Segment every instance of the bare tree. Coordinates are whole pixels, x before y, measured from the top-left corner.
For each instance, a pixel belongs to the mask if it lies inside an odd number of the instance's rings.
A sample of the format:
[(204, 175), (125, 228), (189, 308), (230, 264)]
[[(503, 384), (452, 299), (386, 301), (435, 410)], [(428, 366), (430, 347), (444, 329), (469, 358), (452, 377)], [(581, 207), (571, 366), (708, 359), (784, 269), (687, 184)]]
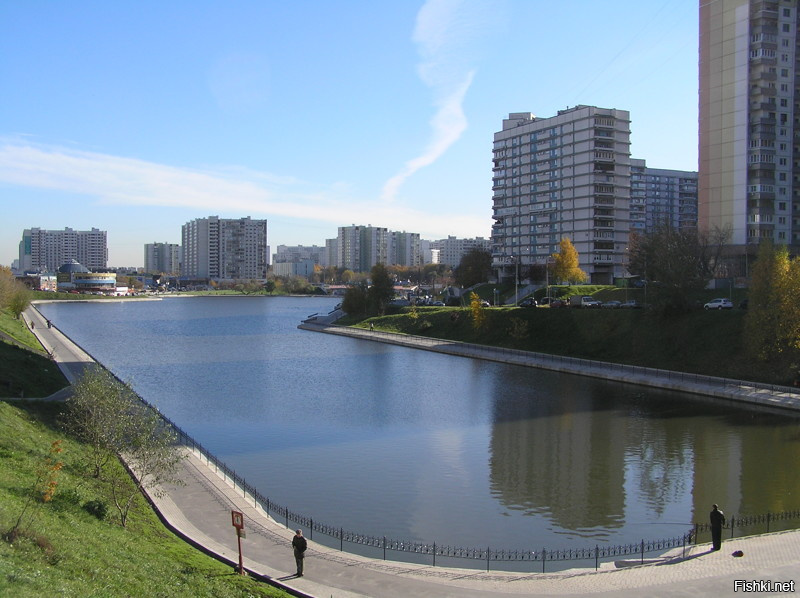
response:
[[(87, 368), (75, 386), (73, 395), (67, 401), (67, 410), (62, 419), (64, 427), (90, 446), (91, 458), (90, 469), (94, 476), (108, 481), (112, 499), (119, 513), (121, 526), (126, 526), (129, 512), (136, 494), (145, 488), (157, 494), (161, 492), (165, 483), (180, 483), (176, 475), (178, 465), (183, 457), (176, 447), (177, 436), (173, 429), (165, 423), (158, 412), (140, 400), (130, 386), (119, 381), (110, 372), (99, 366)], [(114, 457), (122, 459), (134, 474), (134, 483), (105, 466)]]

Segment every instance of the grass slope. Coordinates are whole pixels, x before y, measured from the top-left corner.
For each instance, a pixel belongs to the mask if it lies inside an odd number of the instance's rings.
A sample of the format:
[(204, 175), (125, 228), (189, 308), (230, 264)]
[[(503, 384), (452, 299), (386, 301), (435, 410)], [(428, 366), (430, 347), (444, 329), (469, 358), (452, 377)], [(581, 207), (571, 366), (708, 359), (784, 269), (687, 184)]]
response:
[(22, 320), (15, 319), (8, 310), (0, 310), (0, 363), (0, 398), (17, 397), (44, 398), (65, 387), (68, 383), (54, 362), (49, 359), (41, 345)]
[[(0, 531), (4, 534), (13, 526), (29, 497), (34, 496), (24, 535), (11, 542), (0, 540), (0, 595), (17, 597), (68, 596), (126, 597), (131, 596), (195, 597), (289, 596), (269, 586), (234, 574), (231, 569), (188, 545), (165, 529), (142, 496), (138, 496), (126, 530), (116, 523), (112, 506), (105, 519), (99, 520), (81, 507), (89, 500), (108, 501), (103, 483), (85, 476), (85, 448), (58, 431), (55, 421), (61, 404), (21, 401), (13, 403), (0, 402)], [(35, 478), (49, 454), (51, 442), (62, 439), (63, 451), (58, 457), (65, 465), (57, 475), (57, 489), (52, 502), (43, 503), (34, 489)]]

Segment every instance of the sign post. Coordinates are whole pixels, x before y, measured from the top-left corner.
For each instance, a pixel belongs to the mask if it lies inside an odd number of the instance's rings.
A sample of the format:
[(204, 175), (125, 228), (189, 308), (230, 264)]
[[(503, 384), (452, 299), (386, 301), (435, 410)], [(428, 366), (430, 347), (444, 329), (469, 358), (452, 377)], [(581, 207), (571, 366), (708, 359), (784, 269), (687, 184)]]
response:
[(232, 525), (236, 528), (238, 545), (239, 561), (238, 571), (240, 575), (246, 575), (243, 566), (243, 560), (241, 540), (245, 535), (243, 514), (240, 512), (232, 510), (231, 512), (232, 520)]

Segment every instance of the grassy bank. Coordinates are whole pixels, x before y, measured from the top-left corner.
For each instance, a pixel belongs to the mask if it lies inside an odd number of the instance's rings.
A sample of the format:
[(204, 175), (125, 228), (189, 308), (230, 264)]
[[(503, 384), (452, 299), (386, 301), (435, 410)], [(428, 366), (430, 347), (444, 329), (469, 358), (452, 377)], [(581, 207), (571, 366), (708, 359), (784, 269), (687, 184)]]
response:
[(11, 397), (26, 397), (37, 398), (46, 397), (69, 384), (55, 363), (49, 359), (41, 345), (22, 320), (16, 320), (8, 310), (0, 310), (0, 398)]
[[(0, 539), (0, 595), (20, 597), (61, 596), (182, 596), (191, 597), (288, 596), (274, 588), (234, 574), (231, 569), (188, 545), (163, 527), (143, 497), (138, 495), (126, 529), (114, 521), (112, 507), (102, 483), (85, 475), (87, 455), (84, 447), (60, 432), (55, 423), (60, 404), (22, 401), (12, 403), (0, 402), (0, 531), (4, 534), (11, 529), (31, 498), (23, 519), (22, 533), (12, 541)], [(64, 464), (55, 477), (57, 485), (51, 502), (42, 502), (35, 482), (50, 454), (51, 444), (61, 439), (63, 451), (56, 457)], [(100, 520), (83, 508), (91, 500), (110, 505), (108, 515)]]
[(339, 324), (368, 327), (371, 322), (377, 329), (402, 333), (575, 357), (779, 384), (792, 385), (795, 374), (786, 364), (756, 362), (748, 356), (743, 341), (743, 330), (745, 311), (736, 309), (724, 311), (705, 311), (700, 309), (676, 316), (662, 317), (647, 310), (516, 308), (486, 308), (486, 324), (477, 331), (473, 326), (472, 314), (467, 308), (428, 308), (405, 309), (399, 314), (367, 319), (346, 317)]

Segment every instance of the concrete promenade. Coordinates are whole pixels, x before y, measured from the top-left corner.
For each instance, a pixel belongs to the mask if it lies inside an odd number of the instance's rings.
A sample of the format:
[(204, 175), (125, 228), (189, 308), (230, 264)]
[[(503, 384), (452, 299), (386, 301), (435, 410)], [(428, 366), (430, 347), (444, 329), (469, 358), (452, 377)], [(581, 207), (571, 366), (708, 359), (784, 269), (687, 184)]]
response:
[(738, 380), (713, 378), (705, 376), (640, 367), (507, 349), (424, 337), (335, 325), (338, 313), (333, 313), (303, 321), (298, 327), (305, 330), (339, 335), (459, 356), (548, 370), (695, 394), (721, 399), (770, 407), (800, 411), (800, 389), (785, 387), (768, 387)]
[[(181, 476), (186, 486), (164, 488), (167, 493), (159, 497), (151, 492), (150, 499), (165, 524), (177, 534), (203, 550), (234, 565), (238, 562), (237, 541), (231, 522), (231, 510), (241, 511), (245, 517), (246, 539), (242, 540), (245, 569), (296, 595), (323, 598), (371, 597), (376, 598), (422, 597), (443, 598), (512, 596), (516, 595), (565, 596), (677, 597), (682, 596), (738, 596), (736, 580), (790, 583), (800, 581), (800, 530), (726, 540), (720, 552), (710, 552), (707, 544), (690, 547), (682, 558), (680, 548), (672, 558), (653, 564), (613, 569), (564, 571), (556, 573), (513, 573), (436, 567), (364, 558), (310, 542), (304, 578), (293, 577), (294, 561), (290, 545), (292, 531), (270, 517), (246, 495), (199, 455), (184, 447), (188, 457), (183, 461)], [(33, 308), (24, 313), (26, 320), (35, 322), (34, 332), (71, 381), (93, 360), (55, 329), (48, 329), (42, 316)], [(736, 559), (731, 552), (742, 550), (745, 556)]]

